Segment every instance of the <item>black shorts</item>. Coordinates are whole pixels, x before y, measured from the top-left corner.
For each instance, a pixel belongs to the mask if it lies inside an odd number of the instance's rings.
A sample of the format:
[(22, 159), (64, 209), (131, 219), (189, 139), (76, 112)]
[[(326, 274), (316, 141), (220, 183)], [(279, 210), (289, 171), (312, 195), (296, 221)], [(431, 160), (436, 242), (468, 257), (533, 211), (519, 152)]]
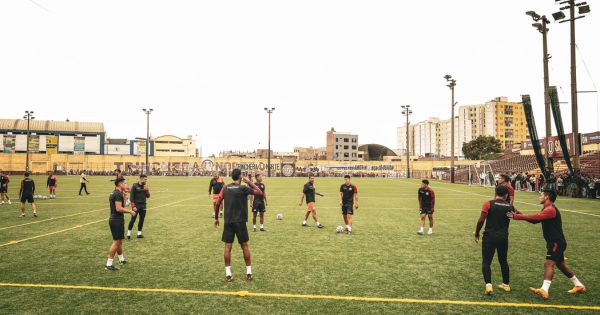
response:
[(241, 244), (249, 241), (249, 236), (246, 224), (246, 222), (237, 222), (233, 223), (225, 223), (222, 236), (222, 241), (226, 243), (233, 243), (235, 237), (237, 237), (239, 243)]
[(29, 202), (30, 203), (34, 203), (34, 198), (32, 194), (25, 194), (27, 195), (22, 195), (20, 198), (21, 203)]
[(125, 222), (124, 219), (109, 219), (109, 225), (113, 239), (114, 240), (120, 240), (124, 239), (125, 226)]
[(343, 215), (353, 215), (353, 212), (354, 208), (353, 204), (343, 204), (341, 210)]
[(557, 263), (560, 263), (564, 261), (564, 253), (567, 247), (567, 243), (562, 241), (557, 241), (559, 242), (547, 242), (547, 253), (546, 258), (547, 260), (551, 260)]
[(0, 187), (0, 193), (7, 193), (8, 187)]
[(266, 208), (263, 202), (258, 204), (254, 204), (252, 208), (252, 212), (255, 213), (262, 213), (266, 212)]
[(429, 208), (420, 208), (419, 210), (421, 215), (424, 214), (430, 215), (434, 213), (434, 210)]

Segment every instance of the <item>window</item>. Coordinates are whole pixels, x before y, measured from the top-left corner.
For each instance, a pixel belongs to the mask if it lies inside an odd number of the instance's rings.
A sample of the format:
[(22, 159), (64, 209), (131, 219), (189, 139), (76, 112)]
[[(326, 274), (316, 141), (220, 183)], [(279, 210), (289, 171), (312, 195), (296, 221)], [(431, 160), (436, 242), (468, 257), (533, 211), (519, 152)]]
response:
[(335, 147), (337, 150), (339, 146), (337, 145)]
[(349, 146), (348, 145), (344, 145), (344, 149), (347, 150), (349, 149)]
[(354, 150), (358, 149), (357, 148), (357, 146), (353, 145), (352, 148)]
[(344, 153), (344, 157), (347, 158), (349, 157), (349, 153)]
[(344, 142), (346, 143), (349, 142), (349, 138), (344, 138)]

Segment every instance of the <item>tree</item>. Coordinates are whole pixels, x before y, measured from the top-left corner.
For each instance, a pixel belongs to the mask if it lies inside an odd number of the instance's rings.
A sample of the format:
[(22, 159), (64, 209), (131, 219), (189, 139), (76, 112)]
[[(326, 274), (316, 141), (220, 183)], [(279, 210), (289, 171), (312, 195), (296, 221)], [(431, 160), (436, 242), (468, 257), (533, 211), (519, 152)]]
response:
[(491, 136), (480, 136), (475, 139), (467, 143), (463, 143), (462, 151), (466, 159), (477, 160), (485, 159), (491, 155), (502, 152), (502, 148), (501, 141)]

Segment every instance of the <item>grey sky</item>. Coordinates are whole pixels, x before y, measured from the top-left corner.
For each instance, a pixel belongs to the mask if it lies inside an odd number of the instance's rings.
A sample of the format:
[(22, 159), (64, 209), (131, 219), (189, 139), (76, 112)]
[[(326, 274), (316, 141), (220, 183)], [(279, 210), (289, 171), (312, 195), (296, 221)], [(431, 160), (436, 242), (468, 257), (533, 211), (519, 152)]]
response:
[[(205, 155), (228, 149), (254, 150), (260, 144), (266, 148), (266, 106), (276, 106), (273, 118), (273, 145), (274, 150), (289, 151), (295, 146), (323, 146), (328, 128), (358, 133), (360, 143), (380, 143), (396, 149), (396, 128), (402, 124), (400, 104), (411, 104), (414, 109), (413, 121), (435, 116), (446, 118), (450, 117), (449, 93), (442, 75), (450, 73), (457, 79), (456, 98), (460, 105), (480, 104), (497, 96), (508, 96), (510, 100), (520, 101), (520, 94), (531, 94), (540, 129), (543, 112), (541, 35), (530, 26), (533, 21), (523, 13), (532, 9), (549, 16), (559, 8), (552, 0), (454, 1), (316, 1), (64, 1), (34, 0), (40, 7), (27, 0), (2, 0), (0, 4), (0, 101), (2, 118), (20, 118), (25, 109), (34, 109), (37, 119), (103, 121), (110, 137), (132, 137), (145, 135), (145, 118), (140, 108), (150, 106), (156, 110), (151, 116), (152, 134), (196, 135)], [(550, 27), (551, 85), (560, 85), (560, 101), (570, 101), (568, 25), (551, 23)], [(600, 81), (600, 45), (597, 39), (600, 21), (595, 14), (600, 5), (591, 2), (592, 15), (578, 21), (578, 46), (593, 77)], [(598, 130), (597, 94), (582, 94), (579, 99), (581, 132)], [(579, 90), (595, 90), (580, 58), (578, 64)], [(570, 133), (570, 104), (564, 104), (565, 130)]]

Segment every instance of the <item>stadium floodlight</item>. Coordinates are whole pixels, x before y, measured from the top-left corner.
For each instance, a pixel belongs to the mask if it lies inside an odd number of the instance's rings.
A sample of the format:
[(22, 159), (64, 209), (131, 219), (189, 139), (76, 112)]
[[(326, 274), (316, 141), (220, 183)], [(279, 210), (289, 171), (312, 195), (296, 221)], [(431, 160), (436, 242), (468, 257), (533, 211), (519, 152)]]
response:
[(27, 126), (26, 147), (26, 164), (25, 168), (26, 172), (29, 172), (29, 152), (30, 132), (30, 121), (36, 118), (34, 116), (33, 118), (34, 111), (25, 110), (25, 114), (23, 117), (24, 120), (27, 120)]
[(535, 21), (539, 21), (537, 20), (541, 19), (541, 16), (534, 11), (528, 11), (527, 10), (526, 15), (531, 16)]
[(402, 114), (406, 116), (406, 156), (407, 162), (406, 160), (407, 166), (407, 178), (410, 178), (410, 152), (409, 143), (410, 145), (409, 136), (409, 116), (413, 113), (410, 105), (401, 105), (402, 110), (403, 108)]
[(578, 10), (579, 14), (585, 14), (590, 13), (590, 7), (587, 3), (583, 2), (581, 6), (579, 6)]
[(450, 176), (450, 182), (454, 184), (454, 149), (455, 143), (454, 112), (455, 102), (454, 100), (455, 96), (455, 92), (456, 80), (452, 78), (452, 77), (449, 73), (443, 77), (448, 82), (447, 87), (449, 87), (451, 91), (451, 115), (450, 119), (451, 121), (451, 145), (450, 143), (451, 151), (451, 155)]
[(552, 15), (555, 21), (559, 21), (564, 19), (567, 16), (561, 11), (559, 11), (552, 14)]

